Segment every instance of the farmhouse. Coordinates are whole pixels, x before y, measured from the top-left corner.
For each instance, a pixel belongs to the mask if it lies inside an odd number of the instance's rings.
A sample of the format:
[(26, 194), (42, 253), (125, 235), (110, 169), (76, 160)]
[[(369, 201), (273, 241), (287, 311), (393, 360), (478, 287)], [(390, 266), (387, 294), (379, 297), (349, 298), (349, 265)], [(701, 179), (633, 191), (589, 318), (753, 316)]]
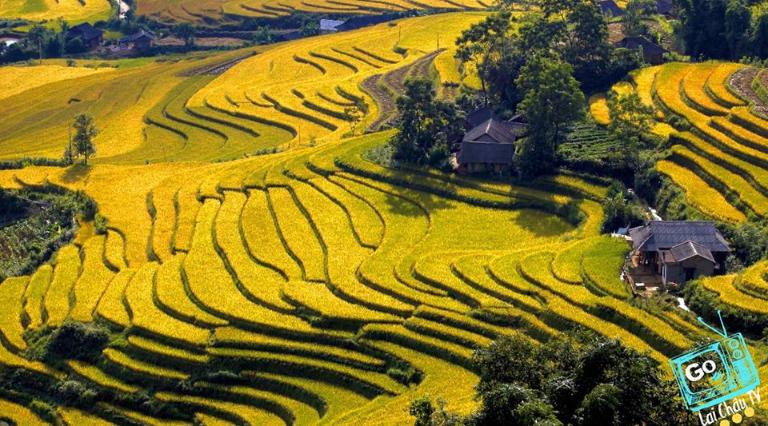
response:
[(122, 49), (126, 49), (138, 52), (142, 52), (151, 48), (154, 44), (156, 38), (153, 34), (142, 29), (137, 33), (124, 37), (119, 40), (119, 45)]
[(460, 149), (457, 156), (459, 170), (469, 172), (503, 171), (511, 167), (513, 163), (516, 139), (515, 128), (512, 124), (492, 117), (467, 132), (462, 140)]
[(656, 65), (662, 64), (664, 61), (664, 54), (669, 53), (666, 49), (642, 36), (631, 36), (624, 38), (615, 44), (616, 47), (642, 51), (641, 52), (644, 61), (649, 64)]
[(722, 271), (725, 260), (731, 250), (728, 244), (712, 222), (700, 221), (651, 221), (643, 225), (629, 230), (632, 247), (631, 259), (634, 264), (660, 276), (663, 284), (681, 284), (701, 276), (710, 276)]
[(94, 27), (88, 23), (82, 23), (84, 24), (77, 25), (69, 29), (66, 33), (66, 37), (68, 40), (78, 38), (82, 41), (84, 46), (88, 49), (94, 49), (100, 46), (103, 42), (103, 31)]

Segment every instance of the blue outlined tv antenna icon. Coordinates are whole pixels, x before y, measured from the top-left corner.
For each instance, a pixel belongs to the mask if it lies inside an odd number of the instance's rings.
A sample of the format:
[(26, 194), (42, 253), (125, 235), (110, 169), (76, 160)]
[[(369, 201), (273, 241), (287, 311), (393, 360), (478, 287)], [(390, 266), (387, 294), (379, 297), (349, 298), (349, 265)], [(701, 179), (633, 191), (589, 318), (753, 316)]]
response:
[(670, 360), (670, 365), (680, 389), (683, 399), (690, 410), (696, 412), (732, 399), (755, 389), (760, 383), (758, 372), (741, 333), (728, 334), (719, 310), (718, 315), (722, 329), (717, 329), (709, 325), (699, 316), (698, 321), (723, 338), (716, 342), (699, 347), (676, 357)]

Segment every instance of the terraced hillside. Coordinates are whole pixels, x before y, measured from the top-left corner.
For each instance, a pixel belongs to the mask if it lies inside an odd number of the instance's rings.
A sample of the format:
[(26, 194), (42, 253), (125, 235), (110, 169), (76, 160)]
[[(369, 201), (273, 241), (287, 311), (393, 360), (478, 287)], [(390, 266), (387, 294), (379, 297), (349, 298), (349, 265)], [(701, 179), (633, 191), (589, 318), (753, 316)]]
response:
[[(440, 28), (443, 45), (451, 46), (461, 30), (486, 15), (477, 12), (408, 19), (355, 31), (306, 39), (287, 44), (207, 56), (153, 62), (117, 61), (119, 68), (94, 71), (84, 68), (65, 69), (67, 73), (56, 73), (54, 65), (13, 69), (18, 73), (29, 72), (29, 87), (9, 86), (0, 106), (0, 159), (27, 157), (60, 157), (67, 143), (69, 121), (79, 112), (91, 112), (102, 131), (96, 138), (97, 152), (96, 162), (142, 164), (148, 162), (201, 160), (206, 161), (230, 160), (276, 148), (284, 149), (336, 140), (356, 127), (357, 133), (374, 124), (379, 116), (391, 118), (396, 94), (407, 76), (437, 76), (442, 81), (452, 80), (457, 72), (455, 61), (435, 67), (435, 57), (453, 57), (453, 49), (438, 49), (436, 34)], [(354, 126), (350, 107), (361, 113), (364, 122)], [(221, 74), (216, 72), (219, 63), (238, 63)], [(79, 76), (73, 70), (86, 70)]]
[(112, 10), (112, 3), (108, 0), (4, 0), (0, 5), (0, 18), (14, 18), (34, 21), (53, 20), (61, 18), (70, 22), (77, 22), (104, 20), (108, 19)]
[[(768, 164), (768, 121), (760, 112), (765, 103), (758, 95), (750, 96), (760, 81), (744, 80), (744, 75), (756, 76), (760, 73), (739, 64), (708, 62), (699, 64), (673, 63), (658, 67), (645, 68), (633, 73), (631, 89), (636, 91), (646, 104), (653, 107), (660, 122), (655, 129), (657, 133), (670, 139), (670, 155), (657, 165), (658, 170), (667, 175), (684, 189), (689, 202), (705, 214), (714, 218), (738, 223), (751, 215), (762, 217), (768, 213), (768, 176), (765, 169)], [(676, 128), (660, 121), (676, 124)]]
[[(61, 152), (60, 136), (74, 107), (92, 112), (105, 127), (100, 137), (96, 164), (69, 168), (39, 167), (0, 171), (0, 186), (7, 188), (52, 184), (87, 192), (108, 222), (106, 234), (96, 234), (91, 223), (82, 226), (75, 241), (30, 276), (10, 278), (0, 286), (0, 365), (17, 372), (14, 387), (0, 390), (0, 416), (21, 424), (45, 423), (45, 413), (67, 424), (193, 424), (405, 424), (411, 422), (407, 408), (411, 400), (426, 394), (448, 401), (447, 409), (465, 413), (476, 407), (473, 387), (479, 380), (471, 360), (473, 350), (503, 335), (519, 335), (541, 342), (577, 325), (620, 340), (661, 362), (689, 348), (704, 332), (690, 317), (634, 301), (617, 274), (627, 249), (625, 242), (598, 235), (607, 182), (564, 173), (539, 179), (524, 187), (420, 169), (392, 169), (369, 161), (364, 154), (392, 137), (392, 130), (348, 137), (349, 121), (340, 114), (346, 107), (367, 105), (362, 130), (382, 121), (385, 102), (372, 88), (401, 84), (397, 70), (424, 74), (436, 28), (458, 32), (481, 13), (430, 16), (398, 22), (403, 31), (388, 25), (274, 46), (242, 61), (217, 78), (207, 73), (224, 61), (241, 58), (245, 52), (123, 68), (32, 88), (2, 100), (1, 157)], [(55, 364), (32, 360), (29, 336), (46, 327), (58, 327), (69, 320), (104, 324), (114, 332), (113, 340), (96, 360)], [(92, 404), (76, 406), (64, 396), (77, 383), (86, 388)], [(248, 156), (262, 136), (265, 144), (287, 148), (274, 154)], [(64, 112), (60, 116), (43, 101), (45, 93)], [(53, 414), (40, 408), (55, 401)], [(395, 54), (395, 45), (407, 50), (407, 56)]]
[[(598, 203), (605, 191), (601, 186), (564, 174), (537, 183), (549, 191), (458, 178), (427, 171), (404, 172), (387, 169), (364, 160), (361, 153), (388, 139), (386, 132), (312, 148), (218, 164), (173, 164), (125, 167), (98, 165), (74, 180), (67, 171), (53, 168), (31, 168), (0, 173), (5, 188), (49, 182), (91, 193), (110, 222), (108, 234), (91, 236), (61, 250), (51, 268), (44, 267), (30, 277), (13, 278), (0, 285), (0, 297), (9, 308), (0, 319), (2, 362), (51, 378), (71, 377), (98, 390), (101, 399), (88, 413), (108, 420), (120, 415), (139, 420), (153, 414), (120, 405), (117, 396), (151, 388), (151, 397), (182, 408), (178, 421), (222, 419), (262, 424), (362, 423), (402, 423), (408, 420), (405, 408), (412, 397), (426, 393), (448, 399), (450, 408), (465, 412), (474, 407), (472, 387), (477, 380), (470, 361), (472, 350), (503, 334), (522, 334), (541, 341), (577, 324), (620, 339), (662, 362), (696, 340), (698, 329), (676, 313), (654, 313), (628, 304), (628, 294), (615, 271), (626, 250), (624, 243), (597, 236), (602, 213)], [(102, 322), (126, 336), (126, 343), (106, 349), (99, 363), (70, 362), (59, 370), (25, 359), (25, 329), (60, 324), (67, 319)], [(556, 214), (569, 200), (577, 200), (586, 218), (577, 227)], [(2, 394), (10, 405), (44, 395)], [(62, 406), (58, 411), (62, 418), (72, 414)]]
[(346, 14), (354, 15), (405, 12), (413, 10), (422, 10), (437, 9), (454, 11), (487, 9), (492, 6), (492, 2), (480, 0), (314, 0), (184, 0), (171, 2), (160, 0), (139, 0), (137, 10), (138, 15), (146, 15), (163, 21), (178, 22), (210, 22), (216, 20), (225, 19), (229, 16), (239, 17), (272, 18), (284, 17), (297, 12), (341, 15)]

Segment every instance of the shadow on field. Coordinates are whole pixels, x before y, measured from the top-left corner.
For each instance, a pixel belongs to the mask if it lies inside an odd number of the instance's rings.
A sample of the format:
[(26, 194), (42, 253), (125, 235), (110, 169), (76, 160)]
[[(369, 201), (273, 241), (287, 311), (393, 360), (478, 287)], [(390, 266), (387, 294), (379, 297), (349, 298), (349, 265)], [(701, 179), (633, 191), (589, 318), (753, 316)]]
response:
[(92, 169), (92, 166), (83, 164), (77, 164), (68, 168), (62, 175), (62, 181), (66, 183), (73, 183), (84, 180), (90, 173)]
[(518, 213), (512, 220), (515, 224), (526, 231), (531, 233), (538, 237), (556, 237), (573, 229), (573, 225), (569, 223), (563, 218), (549, 211), (534, 207), (519, 209)]
[[(398, 215), (413, 217), (429, 215), (421, 207), (425, 207), (428, 211), (432, 211), (441, 209), (454, 208), (450, 201), (441, 196), (427, 192), (417, 191), (406, 189), (397, 186), (393, 186), (387, 189), (392, 192), (386, 194), (386, 201), (389, 210)], [(414, 201), (412, 198), (415, 191), (418, 195), (418, 199)]]

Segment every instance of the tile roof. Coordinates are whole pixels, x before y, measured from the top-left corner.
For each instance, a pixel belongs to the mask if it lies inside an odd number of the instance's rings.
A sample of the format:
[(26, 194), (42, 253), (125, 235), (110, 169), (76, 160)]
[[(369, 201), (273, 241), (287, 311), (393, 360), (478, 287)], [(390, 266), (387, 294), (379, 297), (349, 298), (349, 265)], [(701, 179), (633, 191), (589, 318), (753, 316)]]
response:
[(728, 244), (712, 222), (702, 221), (649, 221), (643, 226), (633, 228), (628, 231), (633, 243), (634, 250), (647, 251), (668, 250), (683, 243), (690, 241), (698, 244), (714, 253), (723, 252), (731, 252)]
[(489, 138), (498, 143), (502, 143), (510, 144), (514, 142), (516, 138), (513, 128), (510, 124), (493, 118), (490, 118), (467, 132), (463, 138), (463, 142), (488, 142), (485, 137)]
[(67, 35), (72, 38), (76, 37), (80, 37), (84, 41), (89, 41), (97, 38), (103, 35), (103, 31), (98, 29), (94, 27), (89, 23), (84, 23), (72, 27), (67, 31)]
[(687, 241), (671, 248), (669, 252), (675, 262), (680, 262), (698, 256), (706, 259), (714, 263), (716, 262), (710, 250), (702, 245), (692, 241)]

